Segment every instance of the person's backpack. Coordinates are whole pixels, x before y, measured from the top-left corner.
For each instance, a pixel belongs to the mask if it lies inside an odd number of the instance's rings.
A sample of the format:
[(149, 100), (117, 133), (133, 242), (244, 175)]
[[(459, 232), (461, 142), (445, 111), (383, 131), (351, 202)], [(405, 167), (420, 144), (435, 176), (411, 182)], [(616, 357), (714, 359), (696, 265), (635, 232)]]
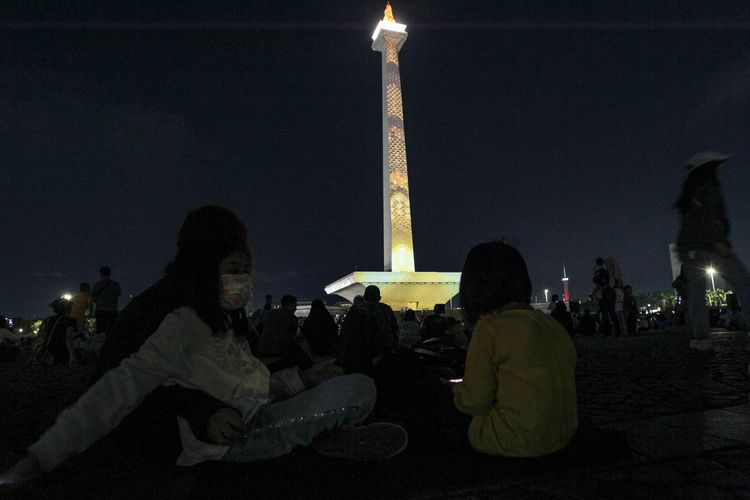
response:
[(339, 340), (338, 364), (343, 368), (346, 373), (366, 373), (372, 369), (374, 358), (376, 354), (374, 341), (377, 327), (374, 319), (366, 308), (357, 305), (349, 310), (343, 320)]
[(600, 300), (601, 304), (608, 306), (614, 306), (616, 299), (616, 294), (615, 289), (609, 286), (605, 286), (602, 291), (602, 296)]
[(592, 278), (592, 282), (596, 285), (597, 288), (601, 288), (609, 284), (610, 278), (609, 272), (605, 269), (598, 269)]
[(50, 326), (51, 320), (55, 317), (49, 317), (45, 319), (39, 330), (39, 336), (34, 344), (32, 348), (32, 353), (28, 363), (30, 367), (48, 366), (52, 366), (55, 361), (54, 355), (49, 349), (50, 343), (55, 333), (55, 331), (59, 323), (65, 316), (59, 315), (51, 329)]
[(373, 342), (373, 347), (376, 356), (382, 356), (392, 351), (398, 344), (397, 321), (391, 308), (380, 303), (366, 303), (361, 307), (367, 311), (372, 319), (372, 323), (374, 331)]
[(447, 327), (448, 327), (446, 318), (436, 314), (432, 314), (425, 318), (422, 330), (421, 335), (423, 341), (436, 338), (441, 338), (445, 336), (447, 332)]

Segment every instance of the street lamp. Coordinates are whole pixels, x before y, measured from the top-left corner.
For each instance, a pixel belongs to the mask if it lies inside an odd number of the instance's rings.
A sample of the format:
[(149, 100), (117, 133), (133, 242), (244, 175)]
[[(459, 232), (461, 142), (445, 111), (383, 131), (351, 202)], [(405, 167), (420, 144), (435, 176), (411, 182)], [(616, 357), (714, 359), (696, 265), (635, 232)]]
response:
[(707, 272), (710, 276), (711, 277), (712, 289), (715, 293), (716, 288), (715, 287), (714, 274), (715, 276), (716, 271), (713, 267), (709, 267), (707, 270)]
[(545, 302), (549, 302), (548, 295), (549, 290), (548, 289), (544, 289), (545, 298)]

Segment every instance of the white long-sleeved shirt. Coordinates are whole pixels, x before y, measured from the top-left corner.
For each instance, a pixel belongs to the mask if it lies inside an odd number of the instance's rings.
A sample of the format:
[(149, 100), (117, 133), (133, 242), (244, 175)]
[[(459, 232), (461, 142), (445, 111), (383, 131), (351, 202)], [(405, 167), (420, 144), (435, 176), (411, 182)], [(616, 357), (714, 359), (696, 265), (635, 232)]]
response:
[[(210, 329), (190, 307), (181, 307), (168, 315), (138, 351), (106, 374), (70, 407), (62, 412), (55, 423), (29, 450), (40, 462), (44, 470), (51, 470), (67, 458), (82, 452), (117, 426), (121, 420), (136, 408), (145, 397), (159, 385), (180, 385), (187, 388), (200, 390), (239, 410), (246, 422), (255, 414), (258, 409), (278, 395), (292, 395), (305, 389), (296, 368), (280, 371), (271, 375), (266, 367), (252, 355), (246, 342), (239, 342), (231, 332), (224, 335), (213, 335)], [(204, 443), (195, 437), (187, 421), (178, 417), (179, 429), (183, 450), (177, 461), (178, 465), (193, 465), (203, 461), (222, 458), (230, 447)]]

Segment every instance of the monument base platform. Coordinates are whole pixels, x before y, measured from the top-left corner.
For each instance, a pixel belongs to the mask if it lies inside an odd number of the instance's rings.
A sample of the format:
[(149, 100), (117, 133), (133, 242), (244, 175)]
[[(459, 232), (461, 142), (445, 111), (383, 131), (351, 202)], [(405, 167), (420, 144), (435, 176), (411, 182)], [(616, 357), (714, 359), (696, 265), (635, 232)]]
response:
[(458, 293), (461, 273), (457, 272), (414, 272), (356, 271), (326, 286), (325, 291), (329, 294), (336, 294), (350, 301), (357, 295), (363, 295), (366, 287), (370, 285), (375, 285), (379, 287), (381, 294), (381, 302), (389, 305), (395, 310), (403, 308), (420, 309), (432, 309), (435, 304), (445, 304)]

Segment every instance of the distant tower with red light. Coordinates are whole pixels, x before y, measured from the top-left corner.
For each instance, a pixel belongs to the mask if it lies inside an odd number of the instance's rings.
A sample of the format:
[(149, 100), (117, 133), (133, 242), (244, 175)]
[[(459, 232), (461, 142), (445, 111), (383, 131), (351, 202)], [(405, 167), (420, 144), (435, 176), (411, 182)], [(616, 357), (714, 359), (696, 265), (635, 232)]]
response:
[(563, 276), (562, 280), (563, 286), (563, 299), (565, 302), (569, 302), (570, 298), (569, 291), (569, 279), (567, 275), (565, 266), (563, 266)]

